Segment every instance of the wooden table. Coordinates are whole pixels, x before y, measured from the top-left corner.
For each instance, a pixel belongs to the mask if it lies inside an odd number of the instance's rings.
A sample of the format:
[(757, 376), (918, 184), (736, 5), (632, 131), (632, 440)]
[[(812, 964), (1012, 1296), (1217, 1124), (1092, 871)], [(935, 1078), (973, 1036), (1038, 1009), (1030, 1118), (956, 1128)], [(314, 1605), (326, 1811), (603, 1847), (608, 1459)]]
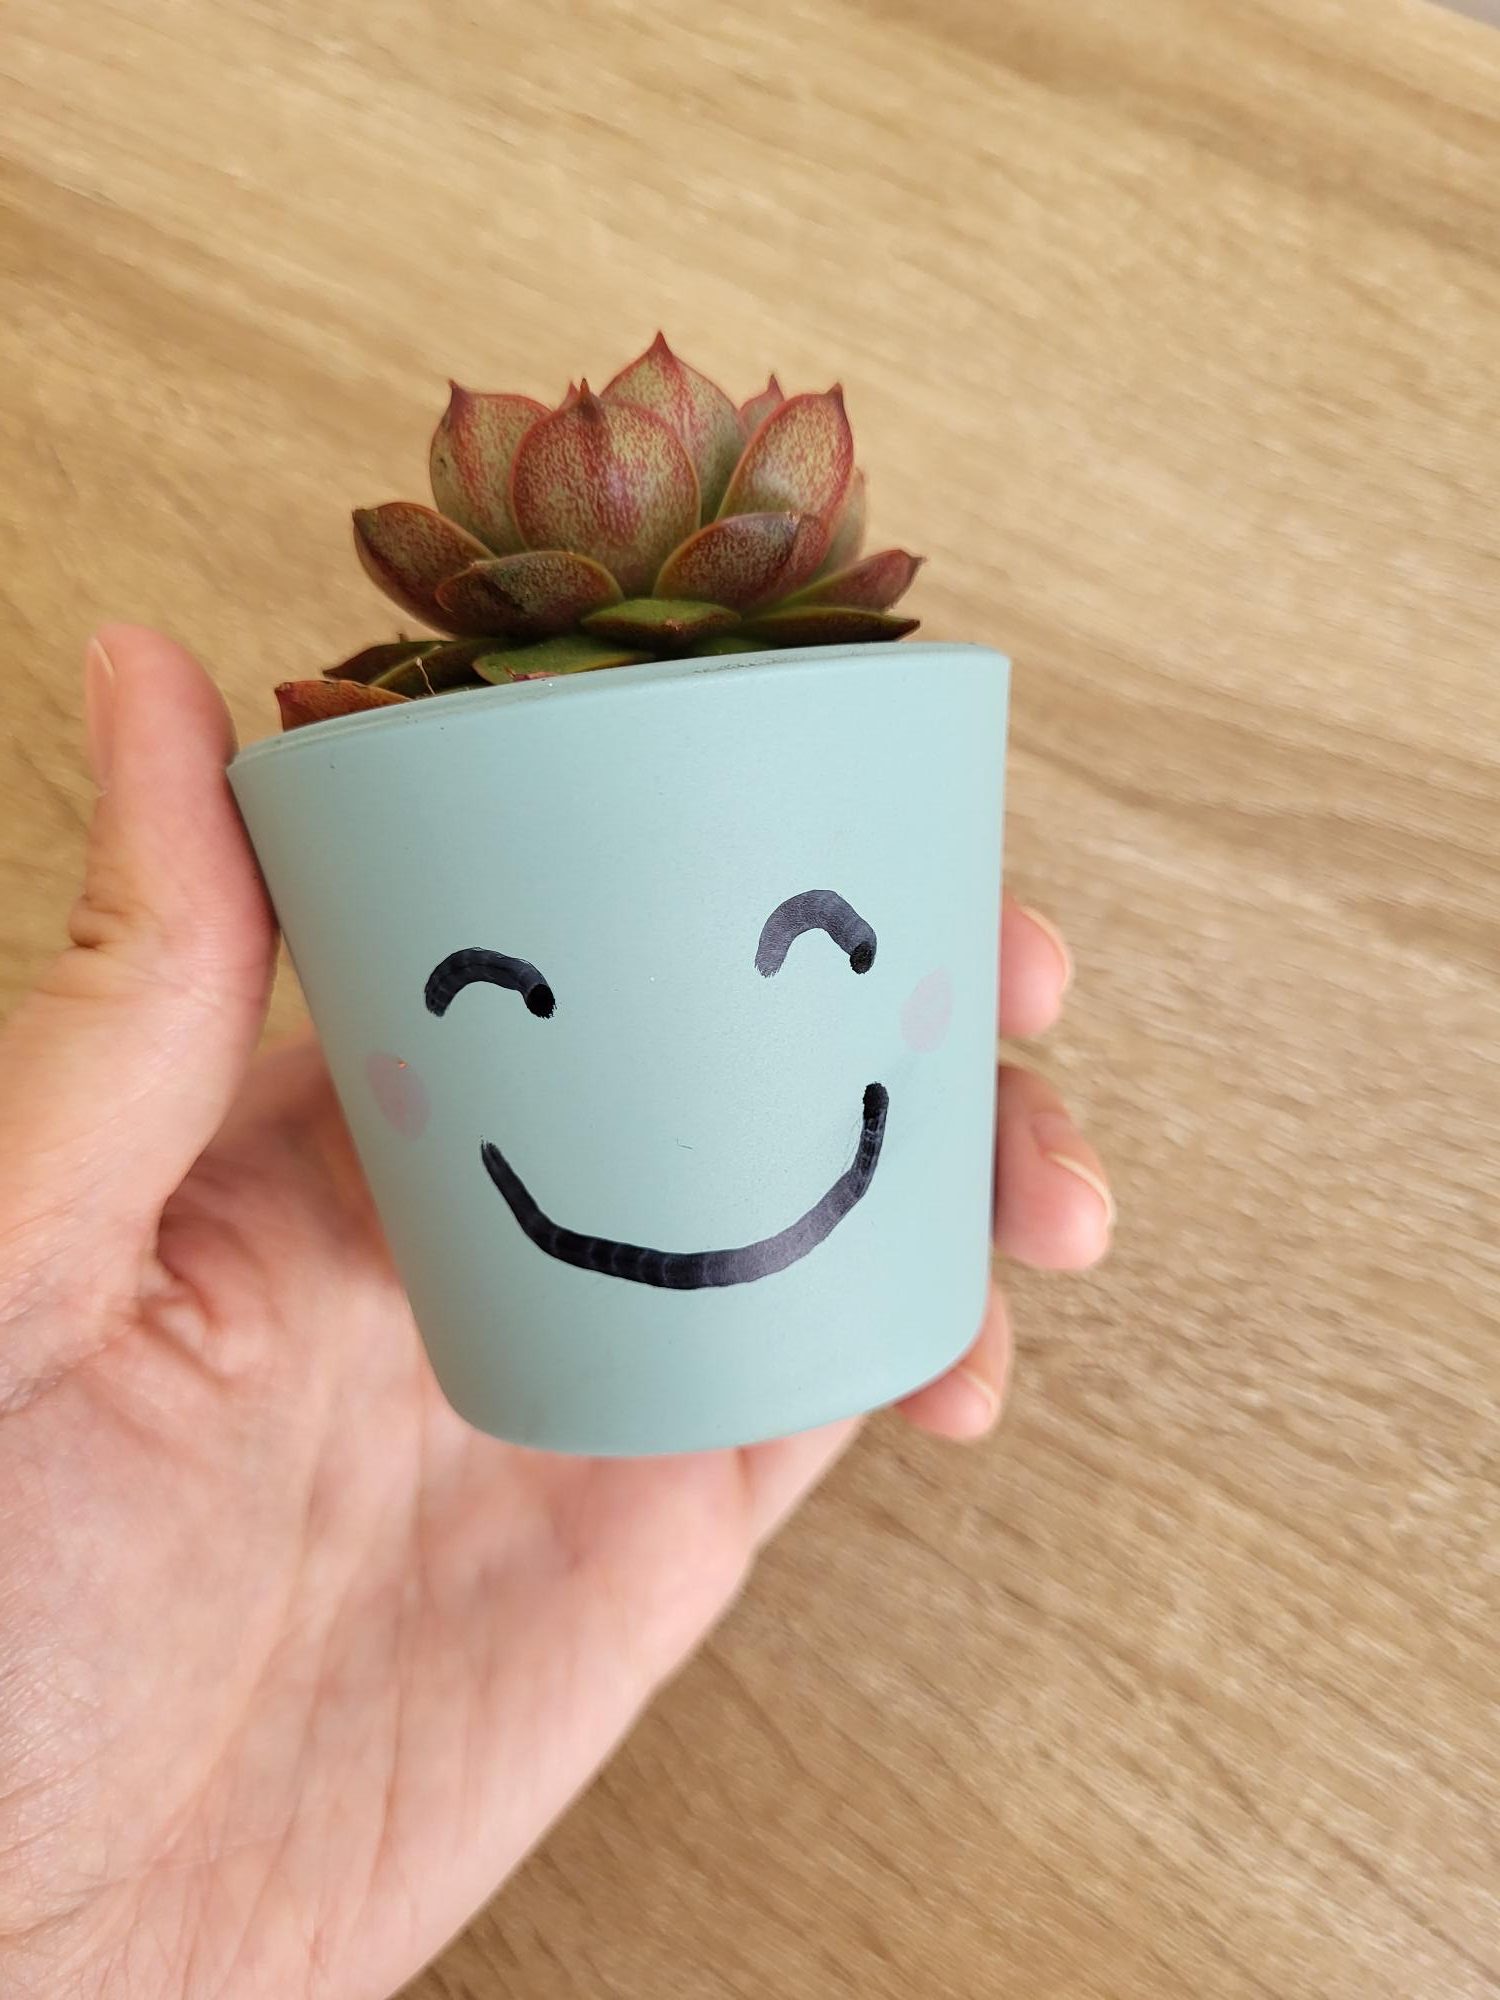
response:
[(406, 0), (9, 0), (0, 45), (3, 852), (0, 965), (13, 994), (52, 947), (76, 873), (88, 791), (78, 762), (78, 645), (106, 612), (166, 623), (211, 660), (250, 734), (271, 726), (270, 685), (388, 628), (347, 550), (346, 506), (414, 489), (444, 377), (555, 394), (571, 368), (606, 374), (664, 323), (683, 351), (748, 394), (772, 361), (794, 386), (846, 382), (882, 535), (931, 552), (916, 601), (931, 633), (997, 641), (1018, 658), (1011, 876), (1068, 924), (1081, 972), (1065, 1029), (1037, 1053), (1114, 1160), (1123, 1218), (1113, 1261), (1088, 1281), (1015, 1280), (1021, 1348), (1012, 1412), (992, 1447), (955, 1453), (880, 1421), (766, 1561), (741, 1608), (517, 1881), (413, 1990), (425, 2000), (835, 2000), (838, 1995), (1034, 2000), (1449, 2000), (1500, 1992), (1496, 1277), (1496, 926), (1500, 761), (1500, 34), (1410, 0), (768, 0), (756, 7), (529, 0), (482, 8)]

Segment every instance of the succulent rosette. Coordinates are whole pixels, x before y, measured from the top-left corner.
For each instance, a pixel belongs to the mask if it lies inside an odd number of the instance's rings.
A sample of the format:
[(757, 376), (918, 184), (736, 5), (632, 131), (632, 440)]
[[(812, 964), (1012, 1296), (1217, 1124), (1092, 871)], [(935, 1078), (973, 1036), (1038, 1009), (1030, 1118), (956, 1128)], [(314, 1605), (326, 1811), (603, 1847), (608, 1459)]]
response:
[(895, 640), (914, 630), (918, 621), (892, 613), (922, 560), (896, 548), (862, 557), (865, 497), (841, 390), (785, 396), (773, 376), (764, 391), (738, 407), (721, 388), (675, 356), (662, 335), (596, 395), (584, 382), (552, 409), (522, 394), (470, 392), (456, 385), (431, 443), (432, 505), (399, 500), (354, 512), (355, 547), (368, 574), (396, 605), (435, 634), (371, 646), (314, 679), (277, 688), (285, 728), (448, 691), (686, 656)]

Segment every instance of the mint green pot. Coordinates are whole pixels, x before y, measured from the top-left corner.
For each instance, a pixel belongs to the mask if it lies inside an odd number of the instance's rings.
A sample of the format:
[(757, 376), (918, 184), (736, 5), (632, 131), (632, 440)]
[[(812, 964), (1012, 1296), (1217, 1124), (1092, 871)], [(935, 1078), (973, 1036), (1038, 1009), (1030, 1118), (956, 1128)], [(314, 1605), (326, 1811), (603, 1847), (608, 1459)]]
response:
[(656, 664), (462, 694), (311, 726), (242, 751), (229, 772), (436, 1376), (458, 1412), (479, 1428), (520, 1444), (579, 1454), (649, 1454), (736, 1445), (790, 1433), (893, 1401), (943, 1372), (980, 1326), (989, 1263), (1006, 661), (981, 647), (906, 642)]

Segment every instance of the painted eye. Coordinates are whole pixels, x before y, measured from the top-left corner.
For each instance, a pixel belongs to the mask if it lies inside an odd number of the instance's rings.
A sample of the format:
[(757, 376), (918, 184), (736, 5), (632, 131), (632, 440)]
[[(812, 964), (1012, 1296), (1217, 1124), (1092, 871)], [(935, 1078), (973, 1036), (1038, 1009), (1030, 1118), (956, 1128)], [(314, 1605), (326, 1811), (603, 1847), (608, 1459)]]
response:
[(555, 996), (538, 968), (529, 962), (482, 948), (465, 948), (452, 953), (436, 966), (426, 982), (425, 1001), (428, 1011), (441, 1018), (458, 994), (471, 984), (486, 983), (519, 993), (530, 1014), (546, 1020), (555, 1012)]
[(767, 979), (779, 972), (793, 943), (807, 931), (822, 930), (847, 954), (852, 971), (863, 976), (874, 965), (878, 942), (872, 926), (841, 896), (831, 890), (811, 890), (787, 899), (772, 912), (762, 929), (755, 959), (756, 969)]

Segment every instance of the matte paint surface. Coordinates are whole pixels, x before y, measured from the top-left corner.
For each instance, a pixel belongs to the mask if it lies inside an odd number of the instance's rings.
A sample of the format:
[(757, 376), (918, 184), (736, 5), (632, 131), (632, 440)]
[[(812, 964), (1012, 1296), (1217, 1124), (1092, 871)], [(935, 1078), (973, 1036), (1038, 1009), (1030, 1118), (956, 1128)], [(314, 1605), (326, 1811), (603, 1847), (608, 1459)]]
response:
[[(519, 1443), (596, 1454), (698, 1449), (781, 1435), (895, 1399), (941, 1372), (972, 1340), (988, 1289), (1005, 665), (982, 648), (914, 643), (664, 663), (442, 698), (306, 729), (241, 753), (231, 774), (397, 1265), (444, 1391), (469, 1421)], [(935, 986), (912, 998), (937, 967), (946, 970), (951, 1010)], [(370, 1068), (371, 1051), (390, 1052), (409, 1069)], [(404, 1102), (420, 1074), (426, 1117)]]

